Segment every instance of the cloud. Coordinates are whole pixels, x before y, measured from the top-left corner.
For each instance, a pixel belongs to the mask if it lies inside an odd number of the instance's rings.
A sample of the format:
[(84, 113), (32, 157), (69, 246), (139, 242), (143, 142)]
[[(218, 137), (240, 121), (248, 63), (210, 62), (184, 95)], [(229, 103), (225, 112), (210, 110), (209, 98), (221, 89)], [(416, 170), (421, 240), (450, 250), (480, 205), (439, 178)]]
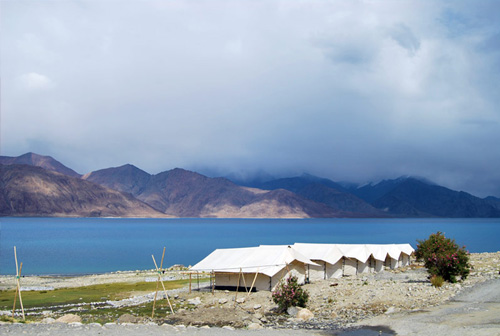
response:
[(494, 9), (498, 3), (487, 1), (478, 3), (438, 1), (372, 2), (368, 1), (245, 1), (189, 2), (181, 1), (101, 2), (85, 1), (11, 2), (2, 4), (2, 97), (2, 154), (17, 155), (36, 149), (54, 157), (82, 173), (130, 162), (152, 173), (175, 167), (204, 167), (217, 171), (267, 171), (274, 174), (309, 172), (337, 180), (353, 180), (358, 182), (407, 174), (422, 176), (458, 189), (493, 190), (492, 185), (500, 185), (500, 159), (496, 145), (500, 143), (499, 86), (498, 36), (500, 28)]
[(420, 42), (416, 36), (413, 33), (409, 27), (402, 23), (393, 26), (390, 30), (390, 35), (400, 46), (404, 48), (408, 51), (409, 55), (413, 56), (417, 52), (420, 47)]
[(19, 77), (19, 81), (24, 88), (28, 90), (33, 91), (47, 90), (53, 88), (54, 84), (51, 79), (44, 75), (34, 72), (29, 72), (31, 73), (24, 74)]

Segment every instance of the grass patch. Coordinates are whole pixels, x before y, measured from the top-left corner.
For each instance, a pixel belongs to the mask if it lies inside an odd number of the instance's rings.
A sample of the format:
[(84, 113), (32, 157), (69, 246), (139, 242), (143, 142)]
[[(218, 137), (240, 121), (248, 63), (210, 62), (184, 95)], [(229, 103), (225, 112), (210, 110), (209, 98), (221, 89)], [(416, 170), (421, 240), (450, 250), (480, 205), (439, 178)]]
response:
[[(66, 288), (56, 289), (52, 291), (32, 291), (22, 292), (23, 304), (25, 309), (37, 307), (46, 307), (60, 305), (79, 303), (101, 302), (108, 300), (118, 300), (132, 296), (134, 293), (147, 292), (152, 292), (156, 290), (156, 282), (139, 282), (137, 283), (114, 283), (72, 288)], [(8, 290), (6, 291), (0, 291), (0, 310), (7, 310), (12, 309), (15, 294), (15, 290)], [(176, 289), (187, 285), (190, 280), (175, 280), (173, 281), (165, 281), (164, 284), (167, 290)], [(19, 301), (17, 305), (19, 308)]]

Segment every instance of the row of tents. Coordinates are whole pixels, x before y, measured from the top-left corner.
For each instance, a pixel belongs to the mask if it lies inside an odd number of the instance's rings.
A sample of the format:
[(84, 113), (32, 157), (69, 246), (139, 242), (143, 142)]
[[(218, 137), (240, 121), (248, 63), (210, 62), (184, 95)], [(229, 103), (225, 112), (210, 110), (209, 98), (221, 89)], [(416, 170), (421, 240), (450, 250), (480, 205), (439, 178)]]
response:
[(411, 256), (414, 250), (410, 244), (319, 244), (297, 243), (293, 245), (262, 245), (257, 247), (222, 249), (217, 249), (191, 268), (191, 271), (202, 272), (210, 272), (214, 275), (215, 287), (219, 289), (250, 288), (257, 290), (273, 290), (280, 281), (290, 275), (297, 276), (299, 283), (350, 276), (366, 273), (380, 272), (387, 268), (393, 269), (409, 265)]

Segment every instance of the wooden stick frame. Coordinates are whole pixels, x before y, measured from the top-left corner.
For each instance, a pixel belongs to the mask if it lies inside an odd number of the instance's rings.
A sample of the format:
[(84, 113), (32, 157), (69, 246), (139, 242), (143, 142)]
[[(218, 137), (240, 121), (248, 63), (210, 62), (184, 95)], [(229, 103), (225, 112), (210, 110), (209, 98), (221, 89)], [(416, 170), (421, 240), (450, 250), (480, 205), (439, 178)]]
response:
[(16, 246), (14, 246), (14, 251), (16, 270), (16, 292), (15, 294), (13, 308), (12, 313), (12, 317), (16, 316), (15, 315), (15, 311), (17, 296), (19, 296), (19, 300), (22, 312), (23, 319), (25, 322), (25, 314), (22, 300), (21, 289), (20, 280), (22, 269), (22, 261), (18, 269), (18, 263)]
[(168, 303), (170, 307), (172, 314), (174, 314), (174, 311), (170, 301), (169, 298), (168, 294), (166, 290), (162, 278), (161, 280), (162, 269), (164, 258), (165, 252), (165, 247), (164, 247), (161, 261), (160, 268), (159, 269), (153, 254), (152, 257), (158, 276), (156, 284), (156, 288), (153, 306), (152, 311), (152, 319), (154, 316), (155, 307), (158, 291), (159, 283), (161, 283), (164, 292), (167, 298)]
[(247, 298), (249, 297), (252, 290), (255, 284), (257, 277), (259, 273), (259, 268), (257, 268), (257, 270), (251, 286), (250, 289), (247, 294)]

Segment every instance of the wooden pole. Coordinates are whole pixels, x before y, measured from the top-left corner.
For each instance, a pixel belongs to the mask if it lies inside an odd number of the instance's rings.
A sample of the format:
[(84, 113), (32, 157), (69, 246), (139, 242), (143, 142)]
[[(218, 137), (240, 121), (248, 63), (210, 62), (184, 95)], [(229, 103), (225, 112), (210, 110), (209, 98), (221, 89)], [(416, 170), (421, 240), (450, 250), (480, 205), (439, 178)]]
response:
[(189, 273), (189, 294), (191, 294), (191, 291), (192, 287), (191, 289), (192, 283), (192, 273)]
[(249, 291), (247, 295), (248, 298), (253, 288), (257, 278), (259, 272), (259, 268), (258, 268), (253, 281)]
[(237, 301), (236, 303), (237, 299), (238, 292), (239, 286), (240, 278), (242, 271), (241, 267), (238, 275), (238, 280), (236, 289), (235, 300), (235, 305), (234, 305), (236, 308)]
[(18, 297), (19, 295), (19, 300), (22, 312), (23, 320), (25, 320), (25, 314), (23, 305), (22, 300), (21, 289), (20, 280), (22, 269), (22, 263), (21, 261), (20, 266), (18, 269), (17, 251), (15, 246), (14, 245), (14, 250), (16, 269), (16, 291), (15, 295), (13, 308), (12, 315), (14, 318), (17, 295)]
[(216, 294), (214, 293), (215, 289), (215, 273), (213, 269), (211, 274), (212, 278), (212, 295)]
[(248, 290), (244, 274), (242, 274), (243, 281), (245, 288), (245, 289), (248, 294)]
[[(161, 284), (165, 294), (172, 313), (173, 315), (174, 313), (173, 308), (169, 299), (169, 297), (165, 287), (162, 278), (161, 280), (162, 269), (162, 265), (164, 257), (165, 249), (164, 247), (163, 254), (161, 264), (159, 269), (156, 263), (154, 256), (152, 255), (153, 262), (154, 262), (156, 269), (158, 273), (157, 285), (158, 287), (158, 280)], [(155, 301), (153, 307), (153, 314), (154, 312), (154, 311)], [(156, 294), (155, 296), (155, 300), (156, 300)]]

